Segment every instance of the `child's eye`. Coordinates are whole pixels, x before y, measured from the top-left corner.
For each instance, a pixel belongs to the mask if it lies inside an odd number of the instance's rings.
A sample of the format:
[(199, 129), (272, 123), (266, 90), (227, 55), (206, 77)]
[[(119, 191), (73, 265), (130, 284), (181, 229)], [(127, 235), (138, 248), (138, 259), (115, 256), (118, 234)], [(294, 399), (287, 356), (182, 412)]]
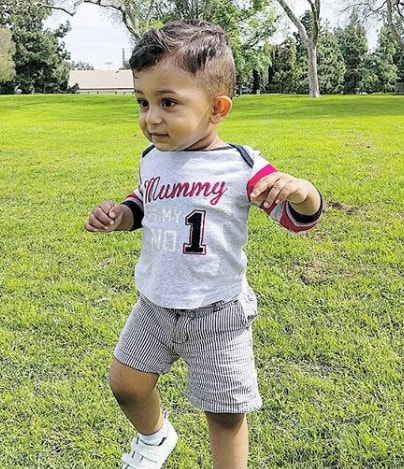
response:
[(144, 99), (140, 98), (138, 98), (137, 101), (139, 105), (140, 108), (143, 109), (148, 107), (148, 101)]
[(163, 100), (162, 98), (161, 105), (164, 107), (172, 107), (176, 105), (177, 103), (173, 99), (165, 98)]

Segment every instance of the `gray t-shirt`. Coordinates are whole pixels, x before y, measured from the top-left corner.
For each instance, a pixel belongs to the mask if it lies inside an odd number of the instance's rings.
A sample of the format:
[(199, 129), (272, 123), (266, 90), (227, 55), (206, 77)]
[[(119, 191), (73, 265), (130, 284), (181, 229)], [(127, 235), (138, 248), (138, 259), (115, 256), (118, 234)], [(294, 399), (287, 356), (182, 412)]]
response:
[[(259, 179), (277, 170), (257, 152), (248, 147), (244, 147), (249, 155), (248, 161), (236, 147), (227, 146), (219, 149), (203, 151), (162, 152), (154, 148), (149, 149), (141, 160), (139, 186), (124, 202), (133, 208), (134, 216), (143, 216), (137, 227), (143, 226), (142, 250), (135, 269), (135, 284), (140, 293), (156, 304), (167, 308), (192, 309), (211, 304), (220, 300), (229, 299), (240, 293), (245, 282), (247, 260), (243, 248), (247, 241), (247, 221), (251, 202), (248, 196)], [(266, 209), (269, 216), (291, 231), (301, 231), (309, 229), (315, 225), (318, 217), (300, 220), (286, 202)]]

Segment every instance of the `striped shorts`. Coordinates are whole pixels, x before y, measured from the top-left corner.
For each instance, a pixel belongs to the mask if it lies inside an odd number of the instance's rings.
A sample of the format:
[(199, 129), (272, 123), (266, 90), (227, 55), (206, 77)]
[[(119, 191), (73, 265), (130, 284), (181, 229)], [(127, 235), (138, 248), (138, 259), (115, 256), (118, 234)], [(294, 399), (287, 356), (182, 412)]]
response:
[(204, 411), (215, 413), (245, 413), (259, 408), (262, 403), (259, 395), (252, 343), (251, 324), (257, 313), (255, 294), (249, 288), (231, 301), (221, 301), (205, 307), (189, 310), (164, 308), (154, 304), (144, 297), (140, 296), (131, 313), (122, 332), (114, 353), (118, 361), (132, 368), (161, 375), (169, 371), (170, 367), (178, 358), (182, 358), (188, 366), (188, 377), (189, 399), (192, 404)]

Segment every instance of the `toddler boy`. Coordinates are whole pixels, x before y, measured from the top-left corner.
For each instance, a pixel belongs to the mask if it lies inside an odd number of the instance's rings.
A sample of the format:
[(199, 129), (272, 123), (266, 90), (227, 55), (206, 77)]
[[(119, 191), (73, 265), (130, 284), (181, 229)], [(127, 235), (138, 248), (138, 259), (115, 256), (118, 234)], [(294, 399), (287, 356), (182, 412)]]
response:
[(135, 47), (130, 62), (134, 78), (135, 93), (139, 106), (139, 125), (151, 145), (144, 151), (140, 166), (139, 185), (121, 204), (106, 201), (93, 208), (85, 228), (92, 232), (108, 232), (143, 228), (142, 250), (135, 269), (135, 280), (139, 298), (121, 334), (110, 371), (111, 388), (121, 408), (139, 434), (132, 442), (130, 453), (123, 455), (124, 469), (160, 469), (178, 441), (176, 432), (161, 410), (156, 385), (160, 375), (167, 372), (174, 361), (180, 357), (188, 364), (189, 400), (206, 414), (214, 469), (246, 469), (248, 457), (248, 432), (246, 414), (261, 406), (252, 348), (251, 324), (256, 315), (256, 299), (246, 280), (246, 257), (242, 249), (247, 241), (247, 220), (250, 207), (255, 204), (284, 227), (293, 232), (308, 230), (316, 225), (322, 213), (321, 195), (310, 182), (278, 171), (253, 149), (223, 142), (217, 134), (218, 126), (230, 113), (235, 82), (235, 67), (228, 40), (222, 29), (209, 23), (196, 21), (177, 21), (145, 34)]

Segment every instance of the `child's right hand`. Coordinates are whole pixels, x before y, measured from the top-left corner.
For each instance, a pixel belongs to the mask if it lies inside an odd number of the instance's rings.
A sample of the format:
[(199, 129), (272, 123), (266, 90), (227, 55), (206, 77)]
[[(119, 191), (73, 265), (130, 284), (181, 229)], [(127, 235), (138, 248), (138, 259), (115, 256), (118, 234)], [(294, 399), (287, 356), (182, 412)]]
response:
[(90, 214), (85, 227), (86, 230), (92, 232), (110, 232), (116, 230), (119, 226), (121, 222), (123, 215), (123, 210), (121, 205), (112, 202), (104, 201), (95, 207)]

